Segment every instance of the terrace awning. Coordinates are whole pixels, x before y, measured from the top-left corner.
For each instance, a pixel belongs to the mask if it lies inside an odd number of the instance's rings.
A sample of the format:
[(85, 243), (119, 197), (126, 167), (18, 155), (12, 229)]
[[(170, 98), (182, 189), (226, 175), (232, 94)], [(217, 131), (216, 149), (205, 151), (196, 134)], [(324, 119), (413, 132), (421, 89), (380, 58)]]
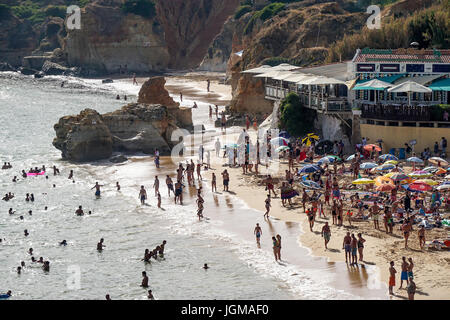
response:
[(426, 85), (426, 84), (435, 80), (443, 76), (444, 75), (429, 75), (427, 76), (423, 76), (409, 77), (401, 78), (394, 82), (395, 85), (398, 85), (404, 83), (408, 81), (412, 81), (417, 83), (421, 85)]
[(354, 87), (352, 90), (385, 90), (385, 89), (393, 86), (393, 85), (387, 82), (381, 81), (377, 79), (372, 79), (374, 80), (367, 81)]
[(347, 84), (343, 81), (332, 78), (325, 77), (319, 76), (311, 76), (304, 79), (300, 80), (296, 82), (297, 84), (308, 85), (318, 85), (337, 84)]
[(428, 86), (433, 91), (450, 91), (450, 78), (445, 78), (447, 79), (442, 79), (434, 82)]
[(268, 65), (262, 65), (262, 66), (255, 68), (250, 69), (240, 72), (243, 73), (256, 74), (261, 73), (268, 72), (272, 67)]
[(356, 85), (360, 86), (359, 85), (372, 80), (379, 80), (384, 82), (391, 83), (391, 84), (401, 78), (405, 76), (405, 74), (401, 74), (397, 75), (383, 77), (379, 77), (372, 79), (357, 80)]

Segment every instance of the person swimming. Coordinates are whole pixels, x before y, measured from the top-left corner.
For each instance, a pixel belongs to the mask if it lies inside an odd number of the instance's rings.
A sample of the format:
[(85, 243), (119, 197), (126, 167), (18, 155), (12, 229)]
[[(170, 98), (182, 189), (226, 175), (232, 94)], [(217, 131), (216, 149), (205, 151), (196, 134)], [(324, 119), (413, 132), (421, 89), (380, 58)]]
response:
[(45, 261), (44, 263), (43, 261), (43, 265), (42, 267), (45, 272), (49, 272), (50, 270), (50, 263), (49, 261)]
[(84, 211), (82, 210), (82, 206), (80, 205), (79, 207), (75, 212), (77, 216), (82, 216), (84, 215)]
[(60, 247), (62, 244), (62, 246), (66, 246), (67, 245), (67, 241), (65, 240), (64, 240), (59, 243)]

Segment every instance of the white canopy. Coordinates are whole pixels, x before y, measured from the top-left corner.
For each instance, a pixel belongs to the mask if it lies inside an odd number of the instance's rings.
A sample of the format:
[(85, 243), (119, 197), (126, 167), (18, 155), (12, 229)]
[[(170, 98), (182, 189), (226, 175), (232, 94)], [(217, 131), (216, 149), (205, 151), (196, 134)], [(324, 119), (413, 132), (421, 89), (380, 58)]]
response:
[(377, 79), (373, 79), (368, 81), (355, 86), (356, 87), (352, 90), (365, 90), (363, 89), (372, 90), (383, 89), (388, 88), (393, 86), (393, 85), (387, 82), (382, 81)]
[(345, 82), (333, 78), (329, 78), (320, 76), (311, 76), (304, 79), (300, 80), (296, 82), (297, 84), (310, 85), (316, 85), (335, 84), (345, 84)]
[(287, 71), (273, 70), (269, 70), (269, 71), (255, 75), (254, 77), (269, 78), (275, 79), (276, 77), (285, 76), (291, 74), (291, 73)]
[(433, 91), (429, 88), (424, 86), (413, 81), (409, 81), (402, 83), (393, 87), (388, 89), (388, 92), (393, 93), (408, 93), (412, 92), (425, 93), (429, 93)]
[(269, 71), (272, 67), (268, 65), (262, 65), (262, 66), (255, 68), (246, 70), (241, 72), (242, 73), (255, 73), (253, 74), (263, 73)]

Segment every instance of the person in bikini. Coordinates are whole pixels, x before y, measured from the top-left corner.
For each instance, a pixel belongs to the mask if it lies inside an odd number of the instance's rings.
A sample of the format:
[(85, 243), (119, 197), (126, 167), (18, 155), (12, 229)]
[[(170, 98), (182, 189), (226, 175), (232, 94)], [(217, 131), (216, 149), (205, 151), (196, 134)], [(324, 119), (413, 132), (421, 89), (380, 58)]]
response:
[(212, 192), (217, 192), (216, 177), (215, 173), (212, 173), (212, 178), (211, 182)]
[(418, 232), (419, 244), (421, 249), (423, 249), (426, 240), (425, 239), (425, 229), (423, 225), (419, 228)]
[(264, 215), (264, 218), (269, 218), (269, 214), (271, 206), (271, 201), (270, 192), (267, 196), (267, 198), (265, 200), (265, 205), (266, 211)]
[(260, 226), (259, 227), (259, 223), (257, 223), (255, 228), (254, 230), (254, 234), (256, 237), (256, 241), (259, 248), (260, 246), (260, 238), (262, 234), (262, 230)]

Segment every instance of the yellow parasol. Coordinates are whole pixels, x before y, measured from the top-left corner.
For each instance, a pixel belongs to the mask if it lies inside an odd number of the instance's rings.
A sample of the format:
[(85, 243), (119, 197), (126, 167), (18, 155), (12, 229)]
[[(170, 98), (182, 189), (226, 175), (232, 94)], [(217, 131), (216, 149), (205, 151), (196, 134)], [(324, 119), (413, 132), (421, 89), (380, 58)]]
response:
[(384, 184), (393, 184), (393, 182), (386, 174), (385, 176), (381, 176), (377, 177), (374, 181), (376, 186), (380, 186)]
[(356, 185), (363, 184), (374, 184), (375, 182), (376, 181), (369, 179), (365, 178), (362, 178), (355, 180), (351, 183)]
[(418, 179), (420, 180), (415, 180), (414, 183), (420, 183), (427, 184), (431, 186), (439, 184), (438, 182), (431, 179)]
[(312, 140), (317, 140), (315, 141), (319, 140), (319, 136), (314, 133), (308, 133), (306, 137), (302, 139), (302, 143), (306, 143), (306, 146), (310, 146), (312, 144)]
[(389, 160), (383, 163), (387, 164), (391, 164), (395, 165), (398, 164), (398, 161), (394, 160)]

